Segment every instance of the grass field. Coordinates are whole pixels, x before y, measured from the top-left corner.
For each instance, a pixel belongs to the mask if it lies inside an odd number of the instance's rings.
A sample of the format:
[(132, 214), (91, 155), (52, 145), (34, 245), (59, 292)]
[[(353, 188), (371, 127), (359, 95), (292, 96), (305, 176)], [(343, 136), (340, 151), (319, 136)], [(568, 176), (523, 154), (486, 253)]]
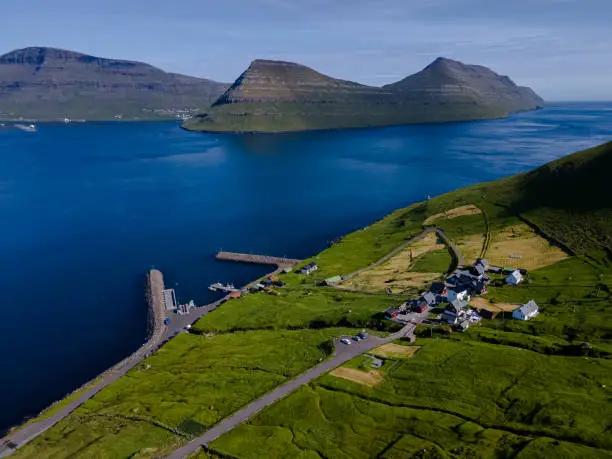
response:
[(280, 290), (282, 295), (273, 296), (262, 293), (251, 294), (225, 304), (213, 313), (205, 316), (195, 324), (194, 331), (206, 333), (211, 332), (224, 332), (253, 329), (320, 328), (340, 325), (344, 326), (367, 327), (376, 326), (380, 320), (373, 317), (392, 305), (396, 305), (398, 300), (387, 295), (364, 295), (341, 291), (329, 288), (306, 288), (289, 286)]
[(612, 436), (603, 433), (609, 428), (608, 412), (612, 409), (608, 388), (612, 382), (612, 361), (564, 357), (552, 357), (511, 347), (433, 339), (423, 341), (422, 349), (411, 359), (401, 361), (392, 372), (387, 372), (382, 383), (372, 387), (327, 375), (272, 407), (247, 424), (222, 437), (211, 445), (214, 451), (242, 458), (285, 457), (326, 457), (330, 458), (409, 457), (425, 449), (439, 454), (425, 457), (536, 457), (541, 451), (552, 455), (546, 457), (612, 457), (605, 449), (612, 447)]
[(45, 458), (61, 458), (73, 455), (80, 458), (153, 457), (199, 433), (245, 404), (312, 366), (325, 357), (330, 347), (323, 345), (332, 337), (353, 333), (353, 330), (331, 328), (322, 330), (270, 331), (239, 332), (208, 337), (182, 334), (121, 379), (102, 391), (59, 424), (17, 452), (14, 457), (39, 459), (43, 450)]
[(335, 377), (345, 379), (369, 387), (375, 387), (383, 381), (383, 372), (379, 370), (373, 370), (365, 371), (357, 369), (345, 367), (339, 367), (330, 372), (330, 375)]
[(389, 343), (376, 348), (371, 353), (375, 355), (380, 356), (387, 358), (410, 358), (419, 351), (420, 347), (418, 346), (404, 346), (393, 343)]
[(374, 292), (383, 292), (388, 289), (393, 293), (416, 294), (449, 270), (452, 260), (447, 248), (438, 238), (436, 234), (431, 233), (413, 243), (383, 263), (373, 266), (342, 282), (338, 285), (344, 288)]
[(521, 223), (504, 228), (500, 231), (496, 232), (492, 235), (490, 244), (485, 255), (491, 265), (496, 266), (522, 268), (530, 270), (536, 269), (551, 265), (568, 257), (568, 254), (542, 237), (536, 234), (534, 230), (524, 223)]

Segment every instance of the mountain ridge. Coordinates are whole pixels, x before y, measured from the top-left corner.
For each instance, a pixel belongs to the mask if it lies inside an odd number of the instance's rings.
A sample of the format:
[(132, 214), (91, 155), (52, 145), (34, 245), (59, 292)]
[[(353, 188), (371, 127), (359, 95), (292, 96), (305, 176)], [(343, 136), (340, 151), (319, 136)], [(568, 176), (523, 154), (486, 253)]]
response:
[(542, 108), (544, 102), (532, 89), (516, 85), (509, 77), (500, 75), (483, 66), (467, 65), (455, 60), (440, 57), (419, 72), (391, 84), (379, 87), (333, 78), (301, 64), (256, 58), (209, 110), (184, 123), (185, 129), (216, 132), (276, 132), (367, 127), (435, 122), (463, 121), (506, 117), (512, 112)]
[(186, 111), (202, 110), (207, 107), (221, 95), (229, 85), (205, 79), (167, 72), (144, 62), (99, 57), (74, 51), (48, 47), (29, 47), (14, 50), (0, 56), (0, 118), (6, 119), (17, 118), (48, 120), (57, 120), (65, 117), (98, 120), (113, 119), (117, 116), (124, 119), (170, 118)]

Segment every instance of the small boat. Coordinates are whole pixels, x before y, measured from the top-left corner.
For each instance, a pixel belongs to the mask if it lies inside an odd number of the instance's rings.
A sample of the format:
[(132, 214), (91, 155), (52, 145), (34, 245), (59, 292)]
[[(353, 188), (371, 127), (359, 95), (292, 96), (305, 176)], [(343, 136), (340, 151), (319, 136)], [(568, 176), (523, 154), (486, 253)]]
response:
[(222, 284), (218, 282), (213, 284), (209, 285), (209, 290), (212, 291), (221, 291), (226, 293), (235, 291), (237, 290), (234, 286), (234, 285), (229, 283), (225, 285)]
[(37, 128), (35, 124), (31, 124), (27, 125), (23, 124), (15, 124), (15, 128), (28, 132), (36, 132), (37, 130)]
[(210, 291), (215, 291), (223, 289), (223, 285), (221, 283), (217, 282), (215, 283), (210, 285), (209, 288)]

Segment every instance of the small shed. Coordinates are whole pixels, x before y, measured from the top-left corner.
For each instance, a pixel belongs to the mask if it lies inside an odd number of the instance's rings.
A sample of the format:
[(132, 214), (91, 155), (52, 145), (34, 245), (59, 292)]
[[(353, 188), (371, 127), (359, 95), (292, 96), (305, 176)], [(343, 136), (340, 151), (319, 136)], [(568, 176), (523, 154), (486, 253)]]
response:
[(462, 320), (462, 321), (458, 323), (456, 327), (458, 331), (464, 332), (468, 329), (470, 325), (470, 321), (468, 320)]
[(234, 299), (242, 297), (241, 296), (241, 292), (237, 291), (233, 291), (235, 292), (230, 293), (230, 298)]
[(422, 313), (426, 311), (428, 307), (428, 305), (427, 303), (423, 301), (413, 307), (413, 311), (417, 313)]
[(497, 312), (490, 311), (485, 309), (481, 309), (479, 312), (480, 316), (486, 319), (493, 319), (497, 316)]
[(325, 280), (325, 284), (329, 286), (329, 285), (333, 285), (341, 281), (342, 279), (342, 277), (338, 275), (334, 276), (333, 276)]
[(527, 303), (516, 309), (512, 313), (512, 318), (518, 320), (529, 320), (539, 314), (539, 310), (538, 306), (533, 299)]
[(516, 286), (517, 285), (523, 280), (523, 276), (520, 272), (519, 270), (514, 270), (506, 277), (505, 281), (507, 284)]
[(388, 318), (394, 318), (399, 314), (399, 310), (397, 308), (391, 307), (384, 311), (385, 316)]

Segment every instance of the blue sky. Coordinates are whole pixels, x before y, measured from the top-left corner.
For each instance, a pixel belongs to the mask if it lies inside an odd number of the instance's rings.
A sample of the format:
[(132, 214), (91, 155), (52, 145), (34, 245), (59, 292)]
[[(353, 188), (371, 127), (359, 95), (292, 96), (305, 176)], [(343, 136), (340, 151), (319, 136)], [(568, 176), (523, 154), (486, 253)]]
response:
[(531, 86), (547, 100), (612, 100), (612, 36), (609, 32), (612, 21), (612, 1), (606, 0), (237, 0), (98, 0), (31, 0), (27, 2), (7, 1), (0, 16), (0, 52), (28, 46), (54, 46), (101, 56), (145, 61), (165, 70), (231, 82), (256, 58), (272, 58), (301, 62), (331, 76), (377, 85), (389, 83), (420, 70), (439, 55), (485, 66), (512, 78), (519, 84)]

